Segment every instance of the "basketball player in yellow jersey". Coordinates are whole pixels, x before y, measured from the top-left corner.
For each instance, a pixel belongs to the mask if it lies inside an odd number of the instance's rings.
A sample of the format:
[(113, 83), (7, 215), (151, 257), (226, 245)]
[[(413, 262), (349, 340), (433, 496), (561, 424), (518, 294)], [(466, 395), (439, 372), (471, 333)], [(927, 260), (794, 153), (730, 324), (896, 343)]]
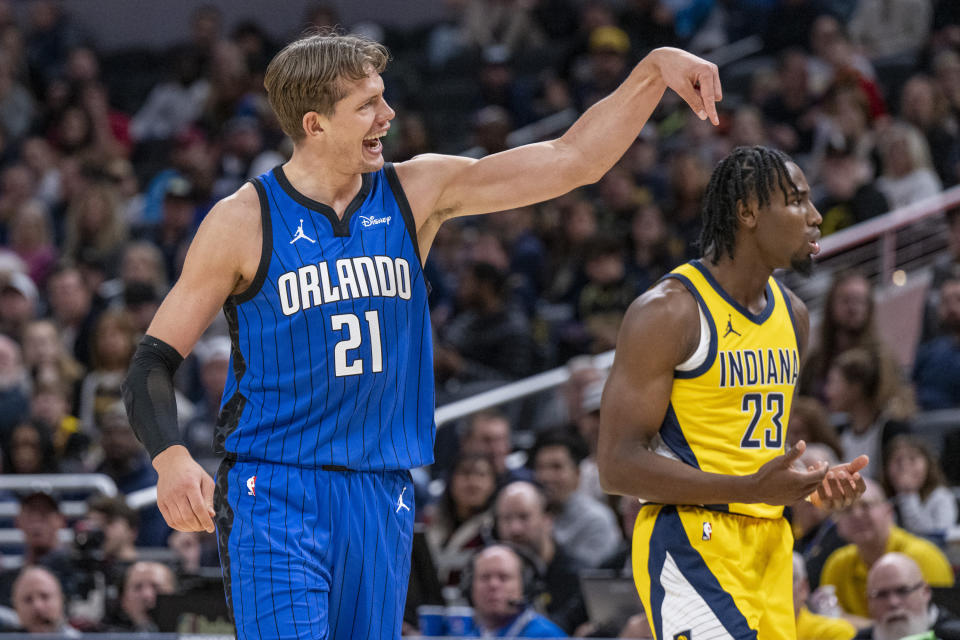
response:
[(619, 335), (615, 360), (602, 397), (598, 460), (601, 482), (607, 492), (640, 497), (644, 501), (633, 532), (633, 574), (653, 630), (659, 640), (726, 638), (794, 639), (795, 633), (792, 592), (792, 533), (782, 514), (782, 506), (807, 497), (829, 509), (850, 505), (865, 489), (859, 471), (867, 463), (866, 456), (832, 469), (794, 465), (806, 445), (801, 442), (785, 453), (785, 434), (798, 367), (810, 328), (805, 304), (772, 277), (774, 269), (790, 267), (808, 272), (818, 248), (820, 215), (809, 199), (809, 187), (801, 169), (780, 151), (763, 147), (740, 147), (722, 160), (714, 171), (705, 198), (701, 243), (703, 258), (677, 268), (633, 303), (626, 313)]

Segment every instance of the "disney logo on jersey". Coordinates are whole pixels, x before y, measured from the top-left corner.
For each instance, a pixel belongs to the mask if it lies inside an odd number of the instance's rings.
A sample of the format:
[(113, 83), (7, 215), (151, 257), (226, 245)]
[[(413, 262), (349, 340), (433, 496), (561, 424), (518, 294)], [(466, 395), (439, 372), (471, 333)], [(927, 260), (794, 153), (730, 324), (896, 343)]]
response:
[(382, 224), (389, 224), (392, 219), (392, 216), (380, 217), (380, 218), (373, 216), (362, 216), (361, 214), (360, 218), (362, 226), (366, 228)]

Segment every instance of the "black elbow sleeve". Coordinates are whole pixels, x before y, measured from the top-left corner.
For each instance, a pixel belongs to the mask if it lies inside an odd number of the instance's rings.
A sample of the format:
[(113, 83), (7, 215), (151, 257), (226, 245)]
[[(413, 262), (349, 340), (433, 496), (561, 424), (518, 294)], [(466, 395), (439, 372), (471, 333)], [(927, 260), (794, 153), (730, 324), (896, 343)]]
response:
[(122, 385), (122, 394), (128, 417), (134, 432), (149, 454), (151, 459), (172, 445), (184, 444), (177, 421), (177, 410), (172, 376), (184, 359), (174, 348), (162, 341), (148, 335), (142, 339), (133, 357), (127, 376)]

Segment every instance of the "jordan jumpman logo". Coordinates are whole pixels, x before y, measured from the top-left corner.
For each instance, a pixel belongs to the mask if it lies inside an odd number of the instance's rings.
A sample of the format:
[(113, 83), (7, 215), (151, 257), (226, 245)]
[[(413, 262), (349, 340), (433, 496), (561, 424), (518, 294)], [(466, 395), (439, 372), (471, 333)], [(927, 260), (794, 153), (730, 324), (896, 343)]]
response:
[(311, 243), (315, 243), (315, 240), (309, 237), (304, 233), (303, 228), (303, 219), (300, 219), (298, 228), (296, 234), (290, 242), (292, 244), (300, 239), (305, 239)]
[(405, 492), (407, 487), (404, 486), (398, 498), (396, 512), (400, 512), (401, 508), (410, 511), (410, 508), (403, 501), (403, 496)]
[(728, 322), (727, 326), (726, 331), (723, 337), (726, 337), (732, 333), (738, 336), (742, 336), (742, 334), (734, 329), (732, 325), (732, 318), (730, 314), (728, 314)]

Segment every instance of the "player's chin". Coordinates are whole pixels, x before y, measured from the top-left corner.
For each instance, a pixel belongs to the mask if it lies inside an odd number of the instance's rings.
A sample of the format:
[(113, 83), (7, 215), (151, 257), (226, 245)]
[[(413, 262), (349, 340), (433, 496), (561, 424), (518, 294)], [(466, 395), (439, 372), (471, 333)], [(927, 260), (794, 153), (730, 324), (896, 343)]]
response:
[(804, 276), (808, 276), (812, 274), (814, 267), (814, 262), (812, 254), (792, 256), (790, 265), (792, 270), (797, 273)]

